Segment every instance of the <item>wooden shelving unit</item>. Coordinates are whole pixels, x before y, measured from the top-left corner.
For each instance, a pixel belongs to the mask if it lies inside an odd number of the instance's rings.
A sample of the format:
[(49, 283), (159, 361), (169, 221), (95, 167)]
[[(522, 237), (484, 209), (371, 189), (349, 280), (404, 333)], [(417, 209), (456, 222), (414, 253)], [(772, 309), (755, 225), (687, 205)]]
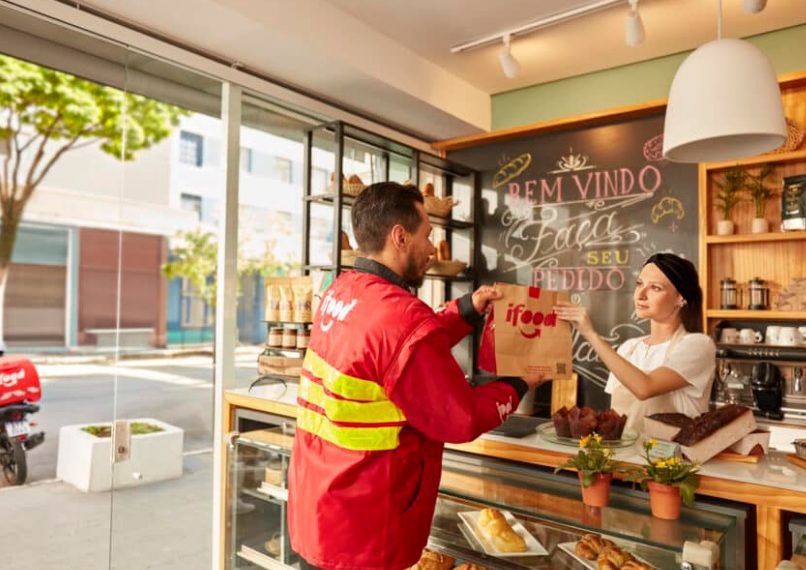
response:
[[(753, 202), (741, 202), (731, 215), (736, 226), (736, 234), (726, 236), (716, 235), (716, 226), (721, 217), (713, 201), (717, 190), (715, 183), (721, 181), (727, 170), (738, 165), (755, 176), (765, 163), (775, 167), (768, 183), (778, 188), (779, 194), (783, 178), (806, 173), (806, 142), (802, 148), (791, 152), (773, 153), (736, 161), (702, 164), (699, 171), (700, 257), (700, 279), (704, 297), (704, 326), (709, 334), (718, 320), (726, 319), (806, 321), (806, 311), (781, 311), (775, 309), (778, 296), (796, 277), (806, 277), (806, 231), (778, 232), (781, 216), (780, 195), (768, 201), (765, 217), (770, 223), (770, 233), (750, 234), (750, 226), (755, 213)], [(747, 282), (756, 277), (766, 280), (769, 291), (769, 310), (720, 310), (720, 280), (732, 277), (743, 290), (740, 306), (747, 307)], [(806, 85), (793, 85), (782, 90), (785, 115), (801, 125), (806, 125)]]

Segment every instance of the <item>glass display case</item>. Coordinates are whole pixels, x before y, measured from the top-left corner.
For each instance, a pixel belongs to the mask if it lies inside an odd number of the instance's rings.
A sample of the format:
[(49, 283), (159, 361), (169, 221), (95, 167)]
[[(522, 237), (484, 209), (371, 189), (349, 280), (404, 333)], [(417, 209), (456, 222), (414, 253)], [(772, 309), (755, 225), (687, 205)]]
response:
[(233, 570), (262, 568), (275, 569), (298, 567), (298, 557), (290, 547), (287, 525), (287, 475), (294, 432), (293, 421), (264, 414), (254, 414), (239, 412), (238, 425), (240, 431), (231, 433), (228, 454), (228, 486), (229, 490), (227, 520), (227, 569)]
[[(742, 569), (746, 567), (744, 538), (748, 513), (746, 507), (710, 504), (698, 500), (692, 508), (684, 508), (681, 520), (667, 521), (650, 516), (646, 494), (624, 487), (613, 487), (609, 505), (601, 510), (582, 505), (578, 480), (574, 474), (558, 474), (496, 460), (451, 453), (444, 458), (440, 496), (431, 531), (429, 547), (459, 560), (497, 569), (522, 568), (544, 569), (553, 568), (596, 568), (596, 562), (585, 560), (575, 555), (576, 541), (587, 532), (600, 535), (653, 567), (661, 569), (681, 569), (684, 542), (710, 541), (719, 545), (721, 568)], [(510, 513), (512, 522), (521, 525), (545, 550), (545, 554), (500, 557), (488, 554), (470, 520), (475, 512), (489, 506)]]

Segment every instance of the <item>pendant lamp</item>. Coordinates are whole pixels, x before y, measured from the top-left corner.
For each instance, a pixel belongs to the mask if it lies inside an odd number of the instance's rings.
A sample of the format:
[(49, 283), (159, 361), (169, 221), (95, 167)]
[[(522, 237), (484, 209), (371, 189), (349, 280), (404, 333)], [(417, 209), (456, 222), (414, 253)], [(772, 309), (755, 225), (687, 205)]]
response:
[(778, 81), (770, 62), (760, 50), (748, 42), (736, 39), (721, 39), (722, 1), (718, 0), (718, 39), (699, 47), (681, 64), (673, 80), (667, 104), (664, 131), (663, 156), (670, 161), (692, 163), (734, 160), (774, 150), (786, 141), (787, 131)]

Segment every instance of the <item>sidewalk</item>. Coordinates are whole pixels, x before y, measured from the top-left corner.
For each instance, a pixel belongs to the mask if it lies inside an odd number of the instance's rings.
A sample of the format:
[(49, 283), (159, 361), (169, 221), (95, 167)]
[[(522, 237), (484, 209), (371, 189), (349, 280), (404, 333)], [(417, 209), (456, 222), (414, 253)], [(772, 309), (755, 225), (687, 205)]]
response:
[(0, 509), (4, 523), (0, 527), (0, 550), (8, 568), (47, 570), (193, 570), (211, 568), (213, 453), (184, 456), (184, 475), (178, 479), (108, 493), (84, 493), (61, 481), (48, 482), (20, 487), (0, 487)]
[[(62, 347), (59, 351), (49, 352), (34, 348), (28, 350), (24, 347), (10, 347), (5, 354), (11, 356), (15, 355), (28, 357), (35, 365), (41, 365), (109, 363), (113, 362), (117, 356), (121, 360), (167, 359), (191, 356), (204, 356), (213, 357), (213, 348), (209, 345), (201, 345), (178, 348), (162, 348), (136, 349), (121, 351), (118, 356), (114, 351), (103, 351), (92, 348), (69, 350)], [(262, 350), (262, 346), (254, 345), (238, 346), (235, 351), (236, 357), (257, 354)]]

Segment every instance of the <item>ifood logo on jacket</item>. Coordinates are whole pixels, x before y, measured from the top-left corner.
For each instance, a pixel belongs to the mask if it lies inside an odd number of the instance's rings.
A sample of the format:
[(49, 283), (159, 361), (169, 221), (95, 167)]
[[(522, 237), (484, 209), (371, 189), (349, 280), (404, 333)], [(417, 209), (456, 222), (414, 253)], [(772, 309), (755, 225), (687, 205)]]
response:
[(552, 312), (547, 314), (537, 311), (531, 311), (526, 308), (525, 304), (509, 304), (507, 309), (506, 318), (506, 322), (517, 328), (523, 337), (531, 339), (541, 336), (541, 327), (556, 327), (557, 319), (556, 313)]
[(357, 300), (353, 299), (348, 302), (337, 299), (332, 293), (328, 293), (323, 300), (319, 308), (320, 318), (320, 329), (324, 332), (328, 332), (336, 321), (343, 322), (352, 310), (357, 305)]

